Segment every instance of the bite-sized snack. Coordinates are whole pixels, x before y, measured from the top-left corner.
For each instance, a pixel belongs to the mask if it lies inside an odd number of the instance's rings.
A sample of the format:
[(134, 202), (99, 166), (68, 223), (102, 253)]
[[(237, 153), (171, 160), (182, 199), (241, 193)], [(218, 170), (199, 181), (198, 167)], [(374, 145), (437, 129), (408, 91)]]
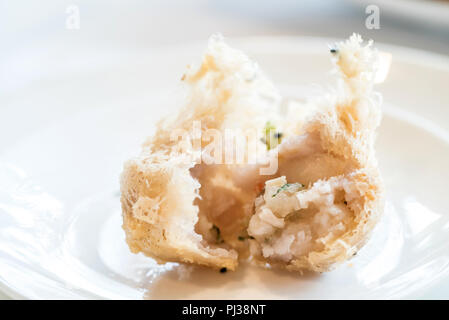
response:
[[(141, 252), (162, 262), (171, 261), (191, 263), (234, 270), (241, 259), (247, 259), (261, 266), (276, 266), (299, 271), (307, 269), (322, 272), (353, 256), (364, 244), (383, 210), (383, 189), (374, 152), (375, 131), (381, 119), (379, 94), (372, 92), (378, 64), (378, 54), (369, 44), (363, 45), (360, 36), (354, 35), (348, 40), (338, 44), (330, 51), (338, 73), (337, 86), (327, 94), (304, 105), (293, 104), (286, 114), (281, 112), (282, 98), (256, 65), (242, 53), (227, 46), (220, 36), (212, 36), (201, 66), (189, 68), (183, 78), (188, 93), (185, 105), (177, 116), (159, 123), (155, 135), (144, 144), (141, 154), (126, 163), (121, 178), (123, 222), (127, 242), (132, 252)], [(243, 130), (247, 132), (240, 148), (233, 148), (233, 156), (240, 150), (243, 161), (233, 162), (210, 146), (227, 145), (231, 141), (226, 130)], [(258, 133), (257, 139), (251, 139), (251, 132)]]

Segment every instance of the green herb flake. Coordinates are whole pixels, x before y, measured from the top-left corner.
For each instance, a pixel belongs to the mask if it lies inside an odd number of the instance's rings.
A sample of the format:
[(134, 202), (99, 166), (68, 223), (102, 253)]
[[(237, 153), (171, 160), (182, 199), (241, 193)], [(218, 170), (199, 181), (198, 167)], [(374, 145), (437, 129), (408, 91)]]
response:
[(240, 241), (244, 241), (248, 239), (253, 239), (251, 240), (255, 239), (254, 237), (250, 236), (238, 236), (238, 240)]
[(274, 148), (281, 143), (282, 137), (283, 137), (283, 133), (279, 132), (276, 131), (276, 126), (269, 121), (265, 124), (265, 126), (263, 130), (263, 138), (261, 138), (261, 141), (266, 144), (267, 148), (267, 150), (270, 150)]
[(300, 189), (304, 187), (304, 185), (300, 183), (286, 183), (278, 189), (274, 195), (271, 197), (274, 197), (278, 195), (279, 193), (284, 191), (291, 192), (296, 192), (300, 190)]
[(215, 225), (213, 225), (212, 229), (216, 234), (216, 243), (219, 244), (223, 243), (224, 241), (221, 237), (221, 232), (219, 228)]

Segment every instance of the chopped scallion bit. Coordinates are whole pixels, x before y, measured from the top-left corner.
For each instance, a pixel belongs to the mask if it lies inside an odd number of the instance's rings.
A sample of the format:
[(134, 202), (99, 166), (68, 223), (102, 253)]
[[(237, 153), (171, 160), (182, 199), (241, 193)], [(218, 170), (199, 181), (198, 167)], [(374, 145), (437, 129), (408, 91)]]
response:
[(276, 132), (276, 127), (269, 121), (268, 121), (265, 126), (263, 130), (263, 138), (260, 140), (267, 145), (267, 150), (270, 150), (274, 148), (281, 143), (282, 138), (284, 134), (280, 132)]
[(219, 244), (224, 242), (224, 241), (221, 237), (221, 233), (219, 228), (215, 225), (213, 225), (212, 229), (216, 234), (216, 243)]
[(243, 241), (247, 239), (254, 239), (254, 237), (250, 236), (245, 236), (247, 237), (243, 236), (238, 236), (238, 240), (241, 241)]
[(279, 193), (284, 191), (291, 192), (296, 192), (300, 190), (300, 189), (304, 187), (304, 185), (300, 183), (286, 183), (278, 189), (274, 195), (271, 197), (274, 197), (279, 194)]

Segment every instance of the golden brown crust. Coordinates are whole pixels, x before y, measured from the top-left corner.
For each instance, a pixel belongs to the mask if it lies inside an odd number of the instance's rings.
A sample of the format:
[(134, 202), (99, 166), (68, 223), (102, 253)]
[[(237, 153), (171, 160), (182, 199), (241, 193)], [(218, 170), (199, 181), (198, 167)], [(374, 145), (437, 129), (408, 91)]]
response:
[(196, 196), (195, 192), (197, 182), (192, 178), (187, 169), (173, 167), (169, 164), (154, 164), (150, 159), (133, 159), (126, 163), (121, 179), (121, 186), (122, 194), (121, 198), (123, 213), (123, 228), (126, 233), (126, 238), (131, 251), (135, 253), (141, 252), (160, 261), (177, 261), (189, 263), (195, 263), (217, 268), (225, 267), (233, 271), (237, 264), (237, 252), (203, 245), (200, 235), (194, 232), (195, 225), (198, 219), (198, 208), (192, 205)]
[[(211, 167), (207, 174), (220, 174), (228, 178), (232, 186), (224, 188), (217, 197), (205, 190), (214, 190), (212, 181), (201, 178), (199, 163), (202, 155), (195, 155), (195, 144), (203, 147), (208, 144), (203, 138), (187, 143), (171, 139), (175, 129), (190, 131), (194, 121), (201, 120), (202, 126), (199, 130), (215, 129), (222, 132), (227, 127), (262, 128), (267, 119), (279, 119), (274, 109), (269, 111), (262, 105), (267, 103), (262, 96), (270, 96), (268, 106), (276, 105), (279, 96), (271, 84), (248, 58), (225, 45), (221, 39), (213, 38), (201, 66), (188, 72), (183, 78), (189, 87), (190, 93), (186, 105), (174, 120), (159, 123), (157, 134), (145, 143), (141, 155), (126, 162), (121, 178), (121, 199), (123, 215), (123, 227), (130, 250), (135, 253), (141, 252), (162, 262), (173, 261), (198, 264), (216, 268), (236, 269), (239, 258), (248, 257), (248, 241), (237, 241), (237, 234), (233, 236), (231, 230), (239, 230), (239, 239), (242, 231), (234, 225), (224, 232), (225, 243), (214, 243), (206, 230), (214, 223), (219, 224), (227, 219), (215, 219), (213, 214), (200, 214), (200, 210), (219, 210), (228, 215), (240, 215), (240, 219), (228, 219), (248, 222), (252, 202), (260, 188), (261, 183), (276, 176), (256, 177), (248, 174), (248, 178), (236, 178), (238, 170), (231, 166)], [(331, 154), (335, 161), (328, 177), (321, 177), (319, 181), (345, 179), (346, 184), (358, 197), (347, 204), (354, 216), (351, 228), (340, 237), (326, 243), (323, 248), (287, 262), (266, 259), (261, 255), (252, 257), (254, 262), (261, 265), (269, 264), (295, 271), (306, 269), (320, 272), (329, 270), (335, 265), (348, 259), (364, 245), (383, 210), (383, 187), (374, 153), (375, 130), (380, 120), (379, 100), (372, 90), (375, 65), (375, 53), (371, 48), (362, 46), (359, 38), (354, 36), (348, 41), (340, 44), (335, 62), (340, 71), (341, 86), (334, 96), (315, 101), (314, 110), (306, 121), (297, 122), (297, 127), (290, 128), (290, 135), (306, 134), (319, 136), (320, 152)], [(222, 207), (215, 209), (212, 201), (233, 202), (244, 208)], [(284, 152), (285, 144), (280, 144), (279, 149), (280, 162), (289, 160), (288, 152)], [(213, 205), (199, 204), (201, 191)], [(253, 173), (258, 166), (247, 170)], [(330, 160), (323, 156), (323, 164)], [(315, 179), (308, 188), (314, 188)], [(178, 152), (182, 146), (183, 153)]]

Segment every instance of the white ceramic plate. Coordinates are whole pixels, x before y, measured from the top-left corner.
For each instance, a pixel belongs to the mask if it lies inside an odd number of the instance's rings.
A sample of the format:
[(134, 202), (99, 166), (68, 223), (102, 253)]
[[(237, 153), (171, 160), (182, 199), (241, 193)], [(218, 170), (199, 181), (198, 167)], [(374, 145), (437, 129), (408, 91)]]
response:
[[(449, 175), (449, 110), (444, 108), (449, 105), (449, 63), (447, 57), (393, 47), (382, 46), (394, 55), (389, 79), (379, 87), (385, 96), (384, 115), (377, 143), (378, 156), (388, 192), (385, 214), (369, 242), (353, 260), (326, 274), (300, 276), (289, 272), (270, 271), (244, 266), (236, 272), (223, 274), (202, 268), (181, 266), (177, 264), (156, 265), (154, 260), (128, 252), (121, 226), (118, 177), (124, 160), (137, 153), (144, 138), (152, 133), (154, 121), (175, 108), (169, 100), (186, 64), (197, 60), (205, 45), (201, 44), (143, 52), (79, 52), (79, 60), (73, 63), (39, 58), (39, 68), (10, 81), (10, 86), (1, 99), (0, 139), (0, 282), (2, 290), (12, 296), (36, 299), (59, 298), (106, 298), (121, 299), (164, 298), (208, 299), (213, 298), (291, 299), (314, 298), (449, 298), (449, 204), (447, 200)], [(330, 65), (327, 45), (333, 41), (326, 39), (295, 38), (255, 38), (229, 41), (254, 58), (288, 96), (301, 97), (317, 90), (311, 83), (328, 83)]]

